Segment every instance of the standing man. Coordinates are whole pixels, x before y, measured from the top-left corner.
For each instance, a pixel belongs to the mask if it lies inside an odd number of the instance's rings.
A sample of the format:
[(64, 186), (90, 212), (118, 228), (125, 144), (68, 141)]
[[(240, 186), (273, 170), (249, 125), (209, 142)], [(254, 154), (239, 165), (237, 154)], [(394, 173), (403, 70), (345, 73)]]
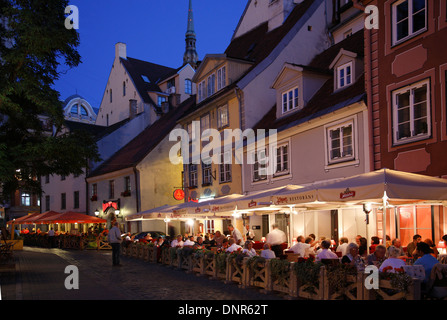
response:
[(54, 241), (55, 233), (52, 227), (48, 232), (48, 237), (51, 249), (52, 248), (54, 248), (54, 244), (56, 242)]
[(234, 228), (234, 226), (230, 224), (229, 226), (228, 224), (228, 229), (231, 235), (234, 239), (236, 244), (238, 245), (242, 245), (240, 244), (243, 243), (243, 238), (241, 233), (238, 229)]
[(121, 266), (120, 261), (120, 245), (122, 240), (121, 235), (121, 233), (118, 227), (118, 222), (114, 222), (113, 226), (110, 230), (108, 234), (108, 242), (111, 244), (112, 248), (112, 258), (113, 266)]
[(275, 252), (276, 257), (280, 257), (283, 253), (282, 251), (281, 244), (286, 242), (287, 238), (284, 232), (283, 231), (278, 229), (278, 225), (276, 223), (272, 225), (272, 229), (273, 229), (267, 236), (266, 242), (270, 244), (271, 246), (271, 250)]
[(249, 241), (253, 241), (255, 236), (254, 232), (251, 229), (250, 231), (250, 227), (249, 224), (244, 225), (246, 226), (246, 240)]

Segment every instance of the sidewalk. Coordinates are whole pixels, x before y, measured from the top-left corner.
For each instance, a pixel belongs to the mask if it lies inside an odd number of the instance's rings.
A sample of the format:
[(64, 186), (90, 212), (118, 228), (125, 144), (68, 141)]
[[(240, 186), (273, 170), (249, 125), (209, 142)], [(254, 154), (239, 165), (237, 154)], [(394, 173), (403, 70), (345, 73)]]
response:
[[(25, 247), (23, 251), (13, 252), (16, 263), (16, 272), (0, 271), (0, 286), (2, 300), (284, 300), (280, 295), (272, 294), (266, 295), (255, 289), (241, 289), (235, 284), (225, 284), (221, 281), (198, 276), (170, 267), (121, 256), (122, 267), (112, 267), (111, 251), (46, 249)], [(65, 279), (71, 275), (65, 273), (65, 268), (70, 265), (78, 266), (79, 274), (79, 290), (69, 290), (65, 288)]]

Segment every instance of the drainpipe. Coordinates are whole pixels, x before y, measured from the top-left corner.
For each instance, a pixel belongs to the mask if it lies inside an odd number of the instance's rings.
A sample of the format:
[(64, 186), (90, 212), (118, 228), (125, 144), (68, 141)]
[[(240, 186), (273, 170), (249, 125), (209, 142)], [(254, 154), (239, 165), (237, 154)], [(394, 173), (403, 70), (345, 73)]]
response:
[[(375, 167), (374, 162), (374, 134), (373, 117), (372, 82), (372, 29), (364, 30), (365, 40), (365, 57), (368, 57), (365, 62), (365, 70), (368, 74), (368, 78), (365, 78), (366, 86), (367, 99), (368, 115), (369, 136), (370, 164), (370, 171), (374, 171)], [(353, 0), (353, 6), (361, 11), (365, 11), (365, 7), (361, 1), (357, 0)]]

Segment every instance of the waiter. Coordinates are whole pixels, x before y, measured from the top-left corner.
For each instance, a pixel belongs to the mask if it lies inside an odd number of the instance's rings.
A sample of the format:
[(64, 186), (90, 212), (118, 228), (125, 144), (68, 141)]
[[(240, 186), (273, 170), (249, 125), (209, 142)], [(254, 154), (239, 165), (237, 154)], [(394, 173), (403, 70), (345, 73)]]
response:
[(246, 240), (249, 241), (253, 241), (255, 236), (254, 232), (249, 228), (249, 224), (246, 224)]
[(273, 229), (267, 236), (266, 242), (270, 244), (271, 246), (271, 250), (275, 252), (276, 257), (280, 257), (283, 253), (282, 251), (281, 244), (286, 242), (287, 238), (284, 232), (283, 231), (278, 229), (278, 225), (276, 223), (272, 225), (272, 229)]

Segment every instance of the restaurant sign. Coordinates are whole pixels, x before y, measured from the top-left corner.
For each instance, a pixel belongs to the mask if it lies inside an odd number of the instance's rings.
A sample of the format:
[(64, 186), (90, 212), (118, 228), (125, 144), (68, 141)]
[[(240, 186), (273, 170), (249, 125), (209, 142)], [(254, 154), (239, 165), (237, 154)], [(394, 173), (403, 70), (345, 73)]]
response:
[(346, 188), (346, 190), (340, 193), (340, 199), (342, 199), (342, 200), (347, 198), (354, 197), (355, 197), (356, 193), (355, 191), (352, 191), (348, 188)]

